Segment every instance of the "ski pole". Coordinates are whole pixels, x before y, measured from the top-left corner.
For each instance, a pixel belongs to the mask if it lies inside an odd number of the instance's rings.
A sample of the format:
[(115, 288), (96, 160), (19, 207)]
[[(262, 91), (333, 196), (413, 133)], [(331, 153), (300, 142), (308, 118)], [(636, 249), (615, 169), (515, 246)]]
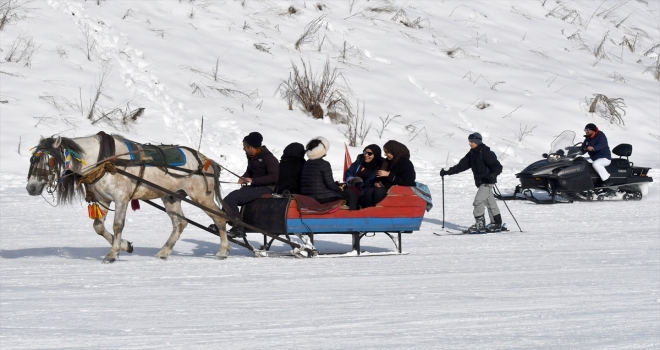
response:
[(445, 210), (444, 191), (444, 176), (441, 176), (442, 180), (442, 211), (443, 215), (442, 226), (443, 230), (445, 227)]
[(500, 190), (499, 189), (496, 184), (494, 184), (495, 188), (499, 194), (500, 198), (502, 198), (502, 200), (507, 208), (509, 212), (513, 218), (519, 228), (520, 232), (523, 232), (515, 217), (512, 213), (510, 209), (506, 203), (506, 201), (504, 200)]

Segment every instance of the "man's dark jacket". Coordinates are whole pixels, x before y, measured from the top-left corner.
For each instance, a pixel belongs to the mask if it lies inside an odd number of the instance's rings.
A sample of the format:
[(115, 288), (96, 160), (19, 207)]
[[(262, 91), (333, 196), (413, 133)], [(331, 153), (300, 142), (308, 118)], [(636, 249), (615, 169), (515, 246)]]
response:
[(252, 178), (251, 186), (273, 186), (277, 185), (279, 174), (279, 163), (275, 156), (265, 146), (261, 146), (261, 151), (253, 157), (248, 157), (248, 163), (247, 168), (242, 177)]
[(319, 158), (306, 161), (303, 167), (301, 177), (301, 187), (300, 194), (312, 197), (316, 199), (341, 198), (341, 189), (334, 180), (330, 163), (323, 159)]
[(583, 147), (591, 146), (595, 149), (592, 151), (587, 151), (591, 159), (594, 160), (601, 158), (611, 159), (611, 153), (609, 148), (607, 139), (605, 135), (602, 131), (598, 130), (593, 137), (594, 138), (586, 137), (583, 143)]
[(387, 163), (386, 170), (391, 173), (386, 177), (377, 177), (375, 182), (381, 182), (385, 188), (389, 188), (394, 185), (409, 186), (415, 186), (416, 174), (414, 167), (408, 156), (402, 156), (396, 163), (392, 164), (386, 160)]
[(299, 143), (292, 143), (285, 148), (281, 157), (279, 167), (279, 175), (278, 184), (275, 192), (281, 194), (287, 191), (292, 194), (299, 194), (300, 192), (302, 167), (305, 163), (305, 147)]
[(489, 147), (482, 143), (473, 149), (472, 149), (460, 160), (458, 164), (448, 169), (448, 174), (451, 175), (459, 173), (472, 168), (476, 187), (478, 187), (483, 184), (495, 184), (497, 176), (502, 172), (503, 167), (497, 159), (495, 153), (491, 151)]

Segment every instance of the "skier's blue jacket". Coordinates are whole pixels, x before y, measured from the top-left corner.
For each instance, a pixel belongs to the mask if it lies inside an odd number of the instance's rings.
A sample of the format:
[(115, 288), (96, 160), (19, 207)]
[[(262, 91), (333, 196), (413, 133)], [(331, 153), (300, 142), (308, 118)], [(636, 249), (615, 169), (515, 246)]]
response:
[(584, 147), (590, 146), (595, 149), (592, 151), (587, 151), (591, 159), (594, 160), (602, 158), (606, 158), (611, 160), (611, 153), (609, 148), (607, 139), (605, 135), (602, 131), (598, 130), (597, 131), (593, 138), (585, 137)]

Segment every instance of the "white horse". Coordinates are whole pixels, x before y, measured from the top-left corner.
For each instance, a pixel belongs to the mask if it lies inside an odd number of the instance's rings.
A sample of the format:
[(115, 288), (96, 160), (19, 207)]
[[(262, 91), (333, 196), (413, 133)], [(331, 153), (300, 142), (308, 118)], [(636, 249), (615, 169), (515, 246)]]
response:
[[(131, 253), (133, 248), (131, 243), (121, 238), (124, 225), (127, 207), (132, 199), (141, 199), (146, 200), (160, 198), (173, 224), (173, 229), (168, 239), (156, 257), (166, 260), (187, 224), (181, 206), (181, 201), (168, 194), (120, 174), (104, 171), (100, 167), (107, 163), (97, 164), (101, 150), (101, 136), (96, 135), (82, 138), (41, 138), (31, 159), (31, 164), (28, 176), (27, 192), (33, 196), (40, 195), (47, 186), (49, 192), (57, 194), (58, 202), (64, 204), (79, 196), (85, 196), (80, 180), (93, 174), (101, 177), (90, 183), (85, 183), (87, 200), (99, 203), (102, 208), (110, 208), (110, 203), (115, 202), (115, 212), (113, 226), (114, 236), (104, 228), (105, 217), (94, 219), (93, 226), (97, 234), (103, 236), (111, 245), (110, 251), (102, 261), (110, 263), (116, 260), (121, 250)], [(220, 166), (200, 153), (188, 148), (181, 148), (186, 158), (186, 163), (178, 167), (190, 170), (189, 172), (152, 166), (122, 166), (121, 160), (130, 161), (130, 155), (128, 147), (120, 136), (113, 135), (117, 163), (117, 167), (169, 190), (175, 192), (183, 190), (194, 201), (208, 208), (221, 211), (213, 199), (221, 200), (219, 180)], [(226, 220), (216, 214), (206, 211), (220, 231), (220, 245), (216, 258), (225, 259), (230, 251), (226, 230)]]

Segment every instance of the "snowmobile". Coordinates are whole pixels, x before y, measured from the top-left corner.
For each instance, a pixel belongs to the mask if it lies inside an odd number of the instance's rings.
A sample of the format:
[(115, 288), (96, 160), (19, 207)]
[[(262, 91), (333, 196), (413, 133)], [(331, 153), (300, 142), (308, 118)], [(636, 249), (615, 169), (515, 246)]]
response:
[[(574, 143), (576, 133), (568, 130), (563, 132), (552, 142), (550, 152), (542, 155), (543, 159), (535, 162), (528, 166), (515, 176), (521, 180), (511, 196), (496, 195), (500, 199), (528, 199), (540, 204), (548, 204), (565, 202), (618, 199), (629, 200), (641, 200), (648, 192), (648, 183), (654, 180), (647, 175), (651, 168), (635, 166), (629, 159), (632, 153), (632, 144), (620, 144), (612, 149), (612, 153), (620, 158), (612, 158), (611, 164), (606, 167), (612, 182), (611, 186), (603, 186), (600, 178), (590, 162), (582, 156), (587, 151), (581, 142)], [(538, 199), (531, 190), (541, 190), (547, 192), (551, 199)]]

